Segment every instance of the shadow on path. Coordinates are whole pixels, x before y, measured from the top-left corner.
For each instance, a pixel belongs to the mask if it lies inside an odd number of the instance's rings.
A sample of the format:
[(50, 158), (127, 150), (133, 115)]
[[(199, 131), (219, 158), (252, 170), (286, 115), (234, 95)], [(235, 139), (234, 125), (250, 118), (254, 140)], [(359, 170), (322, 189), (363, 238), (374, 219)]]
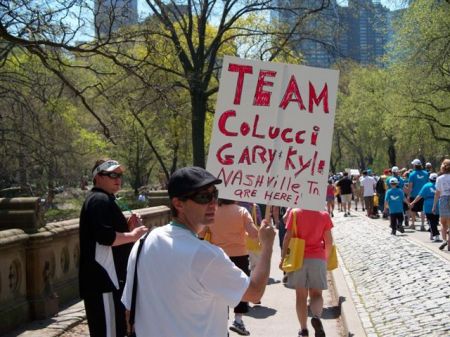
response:
[(257, 305), (252, 307), (246, 315), (252, 317), (256, 319), (264, 319), (271, 316), (275, 315), (277, 311), (275, 309), (259, 305)]

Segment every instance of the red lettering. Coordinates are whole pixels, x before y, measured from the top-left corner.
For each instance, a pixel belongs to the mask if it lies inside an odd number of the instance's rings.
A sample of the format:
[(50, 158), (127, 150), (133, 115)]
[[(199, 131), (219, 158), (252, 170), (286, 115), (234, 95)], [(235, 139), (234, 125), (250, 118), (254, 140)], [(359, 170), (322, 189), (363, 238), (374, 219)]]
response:
[(235, 117), (236, 115), (236, 111), (234, 110), (229, 110), (225, 112), (220, 116), (218, 124), (219, 130), (221, 133), (227, 136), (236, 136), (239, 134), (236, 132), (232, 132), (227, 130), (226, 127), (226, 123), (228, 118), (231, 117)]
[(233, 64), (229, 63), (228, 71), (233, 72), (239, 72), (238, 76), (235, 94), (234, 100), (233, 104), (239, 105), (240, 103), (242, 92), (245, 74), (252, 74), (253, 70), (252, 66)]
[(225, 150), (232, 147), (232, 144), (230, 143), (226, 143), (228, 144), (225, 144), (219, 148), (216, 154), (216, 156), (219, 162), (224, 165), (232, 165), (234, 162), (234, 156), (232, 155), (224, 155), (223, 157), (222, 152)]
[(265, 70), (261, 70), (259, 74), (259, 75), (254, 98), (253, 105), (258, 106), (269, 106), (270, 104), (271, 92), (267, 91), (264, 91), (264, 86), (273, 87), (273, 82), (267, 81), (265, 81), (265, 77), (275, 77), (277, 72), (273, 71)]
[(261, 139), (265, 138), (265, 136), (261, 134), (257, 134), (257, 131), (259, 119), (259, 115), (255, 115), (254, 123), (253, 128), (252, 136), (256, 138), (261, 138)]
[(281, 138), (284, 142), (289, 143), (291, 143), (293, 141), (292, 137), (289, 137), (288, 139), (288, 133), (292, 132), (292, 128), (287, 128), (283, 130), (281, 134)]
[(314, 103), (317, 107), (323, 99), (323, 109), (324, 113), (329, 113), (328, 100), (328, 89), (327, 84), (326, 82), (318, 98), (316, 95), (316, 92), (314, 87), (312, 83), (310, 81), (309, 83), (309, 110), (308, 110), (311, 114), (313, 111), (313, 105)]
[(242, 152), (241, 156), (238, 162), (241, 164), (245, 162), (246, 162), (247, 165), (249, 165), (251, 164), (251, 160), (249, 150), (247, 146)]
[(293, 102), (297, 102), (299, 106), (300, 110), (305, 110), (305, 106), (304, 106), (302, 98), (294, 75), (292, 75), (287, 87), (286, 91), (282, 100), (279, 107), (280, 107), (284, 110), (285, 110), (287, 106), (291, 101)]

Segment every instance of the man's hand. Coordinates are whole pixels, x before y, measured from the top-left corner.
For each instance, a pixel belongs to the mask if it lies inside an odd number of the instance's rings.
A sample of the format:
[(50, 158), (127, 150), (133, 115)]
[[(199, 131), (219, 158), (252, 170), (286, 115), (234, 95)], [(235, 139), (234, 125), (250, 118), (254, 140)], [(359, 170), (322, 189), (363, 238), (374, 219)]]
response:
[(263, 248), (264, 247), (268, 246), (272, 247), (276, 233), (274, 228), (268, 221), (264, 219), (261, 224), (259, 231), (259, 240)]
[(130, 231), (134, 230), (137, 226), (139, 226), (143, 224), (140, 215), (138, 215), (134, 213), (132, 213), (130, 217), (129, 217), (127, 222), (129, 230)]
[(142, 236), (148, 232), (148, 228), (147, 227), (142, 225), (142, 226), (137, 227), (132, 230), (131, 233), (135, 240), (136, 241), (142, 237)]

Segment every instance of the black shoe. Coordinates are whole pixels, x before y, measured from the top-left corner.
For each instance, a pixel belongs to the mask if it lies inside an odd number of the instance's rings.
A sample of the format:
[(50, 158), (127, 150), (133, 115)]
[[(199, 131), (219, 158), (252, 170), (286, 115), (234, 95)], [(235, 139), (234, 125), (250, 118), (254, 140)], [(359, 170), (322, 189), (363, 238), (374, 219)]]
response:
[(304, 336), (308, 337), (309, 335), (309, 333), (307, 329), (303, 329), (299, 331), (298, 336), (299, 337), (304, 337)]
[(397, 227), (399, 228), (397, 229), (401, 232), (399, 233), (404, 233), (405, 231), (403, 226), (401, 225)]
[(446, 241), (439, 246), (439, 250), (443, 250), (447, 245), (448, 244)]
[(422, 232), (425, 232), (426, 231), (425, 226), (422, 225), (420, 228), (421, 233)]
[(235, 332), (241, 335), (245, 335), (246, 336), (250, 335), (250, 332), (246, 330), (244, 325), (243, 323), (239, 323), (235, 321), (234, 321), (232, 325), (229, 328), (230, 330)]
[(311, 323), (313, 327), (315, 330), (315, 337), (326, 337), (322, 324), (320, 319), (316, 317), (314, 317), (311, 319)]

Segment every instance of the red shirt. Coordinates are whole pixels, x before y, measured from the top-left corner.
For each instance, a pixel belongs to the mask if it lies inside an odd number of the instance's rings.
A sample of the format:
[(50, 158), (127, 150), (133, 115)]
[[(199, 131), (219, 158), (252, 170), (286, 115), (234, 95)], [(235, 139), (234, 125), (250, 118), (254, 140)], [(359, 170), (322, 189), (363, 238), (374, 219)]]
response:
[(324, 238), (324, 234), (327, 230), (331, 230), (333, 226), (330, 216), (326, 211), (314, 211), (295, 208), (289, 213), (286, 226), (288, 230), (292, 228), (293, 212), (296, 212), (297, 235), (295, 236), (305, 240), (305, 249), (304, 258), (316, 258), (326, 260), (326, 256)]

